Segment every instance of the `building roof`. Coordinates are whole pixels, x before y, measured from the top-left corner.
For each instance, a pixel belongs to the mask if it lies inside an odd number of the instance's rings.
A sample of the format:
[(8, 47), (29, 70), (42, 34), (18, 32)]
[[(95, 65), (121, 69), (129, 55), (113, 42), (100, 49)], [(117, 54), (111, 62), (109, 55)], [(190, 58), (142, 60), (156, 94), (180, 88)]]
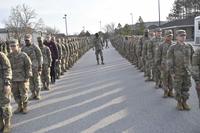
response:
[(171, 21), (160, 26), (160, 28), (164, 29), (169, 28), (184, 27), (190, 27), (194, 26), (194, 18), (196, 17), (189, 17), (189, 18), (177, 20)]
[(8, 32), (6, 28), (0, 28), (0, 33), (7, 33)]

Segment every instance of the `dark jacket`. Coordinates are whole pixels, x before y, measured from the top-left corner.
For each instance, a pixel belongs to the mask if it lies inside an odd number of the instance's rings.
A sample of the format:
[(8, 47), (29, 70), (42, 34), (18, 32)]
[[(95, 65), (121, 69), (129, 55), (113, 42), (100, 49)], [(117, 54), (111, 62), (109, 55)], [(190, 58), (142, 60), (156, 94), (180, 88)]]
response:
[(49, 42), (45, 41), (44, 44), (45, 46), (46, 44), (47, 48), (48, 46), (51, 52), (52, 60), (54, 60), (58, 59), (59, 54), (58, 51), (58, 50), (55, 43), (51, 41)]

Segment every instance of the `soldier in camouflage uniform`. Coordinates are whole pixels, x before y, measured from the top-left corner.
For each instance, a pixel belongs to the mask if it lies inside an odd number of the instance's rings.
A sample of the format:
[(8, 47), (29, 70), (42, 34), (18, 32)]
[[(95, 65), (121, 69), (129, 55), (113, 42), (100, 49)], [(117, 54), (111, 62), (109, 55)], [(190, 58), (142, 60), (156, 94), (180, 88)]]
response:
[(100, 38), (98, 33), (96, 33), (95, 36), (94, 40), (94, 44), (96, 59), (98, 66), (99, 64), (99, 54), (101, 59), (101, 64), (103, 65), (104, 64), (103, 51), (102, 53), (103, 47), (102, 40)]
[(195, 87), (196, 89), (199, 102), (199, 109), (200, 107), (200, 48), (198, 47), (195, 51), (193, 55), (192, 62), (192, 76), (195, 82)]
[(139, 41), (139, 46), (140, 56), (139, 60), (140, 64), (139, 62), (140, 65), (139, 65), (142, 72), (146, 71), (145, 70), (145, 58), (143, 56), (144, 51), (143, 53), (145, 45), (145, 44), (148, 39), (149, 41), (149, 39), (148, 35), (149, 31), (147, 28), (144, 32), (143, 38), (142, 36)]
[(63, 38), (63, 41), (62, 41), (65, 46), (66, 50), (66, 54), (65, 63), (66, 70), (70, 69), (69, 68), (69, 61), (70, 55), (69, 42), (68, 43), (69, 40)]
[(147, 82), (150, 78), (149, 79), (150, 76), (148, 72), (148, 68), (147, 70), (148, 66), (146, 65), (148, 65), (147, 56), (147, 47), (150, 40), (149, 34), (149, 30), (147, 28), (144, 33), (144, 37), (146, 38), (143, 42), (142, 58), (142, 60), (144, 67), (143, 65), (144, 73), (144, 77), (148, 77), (147, 81), (146, 79)]
[(12, 79), (12, 91), (15, 101), (18, 105), (17, 111), (16, 109), (14, 112), (16, 114), (21, 113), (26, 114), (28, 111), (27, 107), (28, 103), (28, 99), (29, 83), (29, 79), (32, 75), (32, 69), (31, 65), (32, 65), (31, 61), (27, 54), (23, 52), (20, 51), (18, 40), (14, 39), (10, 41), (10, 46), (12, 51), (8, 56), (8, 57), (10, 61), (13, 74)]
[(5, 43), (4, 41), (0, 39), (0, 51), (7, 55), (8, 54), (8, 50), (7, 52), (8, 49), (8, 45), (7, 47), (6, 41)]
[(51, 53), (50, 49), (46, 46), (43, 43), (43, 38), (41, 37), (37, 37), (38, 45), (42, 53), (43, 57), (42, 71), (41, 76), (42, 86), (42, 90), (50, 90), (50, 86), (49, 88), (50, 82), (50, 69), (52, 60)]
[(162, 87), (164, 91), (164, 96), (162, 97), (166, 98), (169, 97), (173, 97), (173, 89), (171, 75), (170, 76), (169, 72), (167, 68), (167, 52), (169, 48), (173, 43), (172, 41), (173, 35), (172, 31), (171, 30), (167, 30), (166, 32), (165, 30), (165, 41), (163, 43), (162, 42), (158, 48), (157, 53), (156, 64), (158, 67), (161, 73)]
[(66, 65), (67, 51), (64, 43), (62, 39), (61, 41), (62, 50), (62, 54), (61, 57), (62, 55), (61, 64), (61, 68), (62, 72), (61, 70), (61, 75), (64, 75), (64, 72), (68, 71), (67, 70)]
[(167, 54), (168, 64), (169, 70), (173, 80), (173, 83), (175, 91), (175, 97), (177, 101), (177, 106), (175, 107), (179, 110), (190, 110), (190, 108), (188, 104), (187, 105), (187, 101), (189, 98), (189, 89), (191, 86), (191, 67), (193, 52), (194, 54), (193, 48), (191, 45), (185, 42), (186, 38), (186, 34), (185, 30), (177, 30), (176, 33), (177, 36), (176, 37), (177, 41), (175, 45), (170, 46)]
[(163, 43), (163, 38), (161, 37), (162, 33), (161, 29), (159, 28), (157, 29), (156, 30), (156, 34), (154, 38), (152, 38), (152, 39), (148, 45), (148, 55), (149, 57), (147, 58), (151, 58), (150, 61), (150, 65), (153, 76), (153, 78), (155, 82), (155, 87), (157, 90), (160, 86), (161, 87), (160, 73), (159, 69), (156, 64), (156, 53), (159, 46), (162, 41)]
[(11, 104), (11, 93), (10, 82), (12, 77), (12, 73), (11, 66), (9, 60), (4, 53), (0, 52), (0, 131), (3, 130), (3, 133), (10, 133), (11, 127), (11, 125), (12, 109)]
[(25, 44), (26, 42), (25, 46), (22, 47), (22, 51), (26, 53), (27, 53), (31, 60), (32, 64), (32, 71), (33, 75), (30, 79), (30, 89), (32, 93), (31, 98), (30, 96), (30, 100), (37, 99), (35, 100), (39, 100), (40, 98), (40, 89), (41, 91), (40, 82), (40, 77), (42, 69), (42, 64), (43, 60), (41, 51), (39, 47), (31, 43), (33, 42), (31, 42), (32, 36), (30, 34), (26, 34), (25, 37)]
[(58, 50), (58, 60), (56, 62), (56, 79), (60, 79), (61, 73), (61, 66), (62, 52), (62, 47), (60, 43), (61, 43), (59, 38), (58, 37), (55, 41), (55, 37), (52, 37), (51, 40), (53, 43), (54, 41)]

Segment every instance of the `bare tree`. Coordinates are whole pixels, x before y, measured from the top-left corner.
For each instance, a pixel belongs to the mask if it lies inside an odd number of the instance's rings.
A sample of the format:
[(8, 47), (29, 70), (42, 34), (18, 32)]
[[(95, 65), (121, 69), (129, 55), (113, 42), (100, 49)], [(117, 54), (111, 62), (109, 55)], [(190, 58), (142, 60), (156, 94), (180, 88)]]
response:
[(105, 25), (104, 30), (106, 32), (110, 33), (114, 33), (115, 29), (115, 25), (116, 24), (113, 23)]
[(48, 34), (53, 34), (51, 35), (59, 33), (59, 31), (56, 27), (52, 28), (48, 26), (45, 27), (45, 32)]
[(36, 15), (35, 10), (28, 6), (24, 4), (22, 5), (18, 5), (15, 7), (11, 9), (11, 13), (8, 19), (5, 23), (7, 29), (11, 32), (14, 37), (19, 39), (20, 40), (21, 40), (25, 33), (31, 33), (33, 28), (36, 24), (35, 21), (37, 14)]

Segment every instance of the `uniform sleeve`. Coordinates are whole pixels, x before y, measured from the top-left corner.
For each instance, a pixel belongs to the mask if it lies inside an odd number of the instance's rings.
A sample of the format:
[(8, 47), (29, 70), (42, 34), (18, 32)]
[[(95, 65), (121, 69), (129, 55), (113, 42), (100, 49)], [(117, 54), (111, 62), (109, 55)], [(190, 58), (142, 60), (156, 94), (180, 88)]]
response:
[(32, 63), (29, 56), (25, 53), (24, 54), (24, 61), (25, 75), (25, 79), (29, 79), (32, 75)]
[(174, 74), (175, 73), (174, 68), (174, 64), (175, 66), (174, 61), (174, 51), (173, 46), (170, 46), (167, 52), (167, 66), (170, 73), (170, 74)]
[(200, 49), (197, 49), (193, 55), (192, 62), (192, 68), (191, 72), (192, 76), (196, 83), (199, 83), (200, 79)]
[(39, 67), (38, 65), (40, 71), (42, 69), (43, 59), (42, 53), (39, 47), (35, 45), (35, 50), (38, 62)]
[(157, 52), (156, 53), (156, 65), (160, 66), (162, 61), (162, 43), (158, 48)]
[(146, 56), (147, 50), (147, 41), (145, 41), (143, 45), (142, 56), (143, 58), (147, 58), (144, 56)]
[(50, 49), (47, 47), (47, 53), (46, 51), (48, 60), (48, 66), (50, 67), (51, 66), (52, 58)]
[(1, 60), (0, 58), (0, 63), (2, 70), (2, 76), (4, 80), (4, 84), (5, 83), (11, 82), (10, 81), (12, 78), (12, 71), (10, 62), (6, 55), (0, 52), (0, 56)]

